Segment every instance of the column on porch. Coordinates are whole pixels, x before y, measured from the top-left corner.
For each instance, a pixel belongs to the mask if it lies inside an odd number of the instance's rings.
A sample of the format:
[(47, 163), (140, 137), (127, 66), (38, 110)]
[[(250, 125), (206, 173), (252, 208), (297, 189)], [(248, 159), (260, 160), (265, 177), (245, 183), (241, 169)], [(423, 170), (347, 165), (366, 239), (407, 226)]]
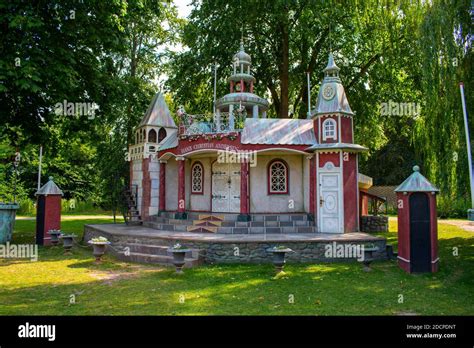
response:
[(187, 215), (185, 211), (185, 205), (186, 207), (185, 200), (185, 158), (183, 157), (177, 157), (176, 159), (178, 162), (178, 200), (177, 213), (175, 214), (175, 218), (178, 219), (186, 219)]
[(309, 198), (310, 200), (309, 205), (310, 215), (313, 219), (315, 218), (316, 202), (316, 157), (314, 156), (310, 156), (309, 159), (309, 181), (310, 179), (309, 186)]
[(221, 128), (221, 114), (220, 109), (216, 109), (216, 112), (214, 116), (214, 121), (216, 129), (215, 131), (218, 132), (220, 132)]
[(234, 129), (234, 122), (233, 105), (229, 105), (229, 111), (228, 122), (228, 126), (229, 130), (233, 131)]
[(240, 187), (240, 213), (238, 217), (238, 221), (250, 221), (249, 209), (248, 194), (248, 185), (249, 167), (249, 163), (248, 159), (244, 159), (241, 163), (241, 170), (240, 172), (241, 176)]
[(254, 105), (253, 108), (253, 118), (258, 118), (258, 105)]
[(159, 212), (163, 212), (166, 211), (166, 165), (167, 161), (165, 160), (160, 160), (159, 183)]

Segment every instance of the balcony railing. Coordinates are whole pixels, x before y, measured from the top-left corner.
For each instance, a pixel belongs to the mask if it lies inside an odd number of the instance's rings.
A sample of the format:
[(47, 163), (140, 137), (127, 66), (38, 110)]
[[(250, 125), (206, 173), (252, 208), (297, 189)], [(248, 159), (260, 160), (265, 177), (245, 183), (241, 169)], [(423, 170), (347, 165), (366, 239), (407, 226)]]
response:
[(239, 132), (243, 129), (246, 117), (246, 113), (233, 112), (233, 116), (228, 112), (222, 112), (214, 114), (201, 114), (195, 115), (185, 114), (181, 115), (181, 122), (179, 128), (179, 135), (185, 135), (211, 134), (220, 133)]

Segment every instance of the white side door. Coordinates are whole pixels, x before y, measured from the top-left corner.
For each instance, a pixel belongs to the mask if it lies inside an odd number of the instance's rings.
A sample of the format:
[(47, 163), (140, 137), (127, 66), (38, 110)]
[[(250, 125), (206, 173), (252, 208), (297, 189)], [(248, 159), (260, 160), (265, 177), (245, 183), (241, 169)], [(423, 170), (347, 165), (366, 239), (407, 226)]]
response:
[(338, 172), (332, 172), (330, 173), (319, 173), (319, 180), (320, 185), (319, 192), (319, 223), (321, 233), (343, 233), (343, 213), (341, 204), (342, 198), (342, 191), (341, 174)]

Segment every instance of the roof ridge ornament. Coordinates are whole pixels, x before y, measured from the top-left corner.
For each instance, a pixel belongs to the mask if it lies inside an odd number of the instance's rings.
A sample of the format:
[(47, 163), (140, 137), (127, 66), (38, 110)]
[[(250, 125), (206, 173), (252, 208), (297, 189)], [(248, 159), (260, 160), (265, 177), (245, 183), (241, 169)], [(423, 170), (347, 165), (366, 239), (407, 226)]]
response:
[(339, 75), (340, 68), (335, 64), (334, 57), (332, 52), (330, 52), (328, 58), (328, 63), (325, 69), (323, 70), (325, 74), (325, 76), (334, 77), (338, 77)]

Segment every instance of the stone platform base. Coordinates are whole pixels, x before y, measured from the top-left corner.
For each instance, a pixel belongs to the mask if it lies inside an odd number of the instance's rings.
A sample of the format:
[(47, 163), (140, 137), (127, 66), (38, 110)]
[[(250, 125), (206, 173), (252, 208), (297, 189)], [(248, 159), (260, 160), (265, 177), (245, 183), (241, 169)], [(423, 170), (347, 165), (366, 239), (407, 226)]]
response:
[(112, 242), (109, 252), (124, 261), (165, 264), (170, 264), (170, 255), (166, 254), (166, 249), (178, 243), (191, 249), (188, 257), (188, 266), (204, 263), (260, 263), (271, 262), (273, 256), (266, 250), (277, 245), (283, 245), (295, 251), (287, 254), (287, 261), (292, 262), (329, 262), (354, 260), (354, 258), (345, 258), (340, 255), (329, 255), (328, 250), (336, 251), (347, 245), (363, 246), (376, 246), (379, 250), (373, 254), (374, 259), (386, 259), (386, 239), (363, 233), (325, 234), (321, 233), (275, 234), (241, 234), (235, 235), (166, 231), (162, 231), (142, 226), (128, 226), (120, 224), (85, 225), (84, 241), (88, 241), (94, 237), (103, 236)]

